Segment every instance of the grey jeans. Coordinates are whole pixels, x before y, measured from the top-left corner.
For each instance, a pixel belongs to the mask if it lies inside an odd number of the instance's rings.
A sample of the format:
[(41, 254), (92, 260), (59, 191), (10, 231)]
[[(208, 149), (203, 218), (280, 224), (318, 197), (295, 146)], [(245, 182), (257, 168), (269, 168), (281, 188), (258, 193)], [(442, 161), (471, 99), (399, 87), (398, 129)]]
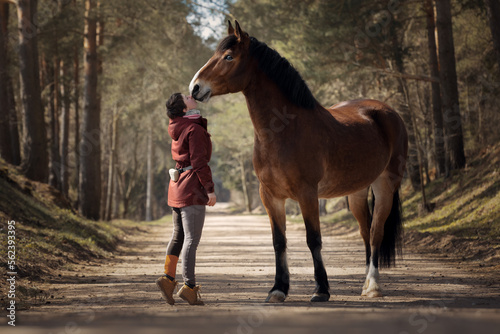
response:
[(182, 272), (184, 283), (195, 285), (195, 273), (196, 253), (201, 237), (204, 224), (206, 207), (203, 205), (194, 205), (185, 207), (173, 209), (173, 232), (172, 237), (167, 248), (167, 255), (180, 256), (182, 263)]

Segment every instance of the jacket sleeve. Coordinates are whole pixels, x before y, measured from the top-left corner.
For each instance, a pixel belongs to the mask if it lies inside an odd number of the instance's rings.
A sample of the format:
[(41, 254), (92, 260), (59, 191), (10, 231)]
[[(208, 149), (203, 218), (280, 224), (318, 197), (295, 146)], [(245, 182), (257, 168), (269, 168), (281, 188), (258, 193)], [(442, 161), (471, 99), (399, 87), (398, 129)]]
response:
[(206, 189), (207, 193), (214, 193), (214, 184), (212, 180), (212, 175), (210, 167), (208, 165), (211, 154), (211, 144), (210, 139), (205, 130), (200, 126), (194, 126), (189, 135), (189, 149), (191, 165), (199, 180), (202, 186)]

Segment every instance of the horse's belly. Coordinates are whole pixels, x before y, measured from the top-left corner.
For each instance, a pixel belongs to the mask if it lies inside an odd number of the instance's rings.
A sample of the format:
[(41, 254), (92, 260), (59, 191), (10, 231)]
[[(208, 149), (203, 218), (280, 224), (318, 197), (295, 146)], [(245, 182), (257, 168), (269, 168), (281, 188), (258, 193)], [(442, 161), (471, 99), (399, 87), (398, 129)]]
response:
[(318, 198), (331, 198), (345, 196), (366, 188), (376, 179), (376, 177), (372, 179), (355, 182), (348, 184), (340, 181), (338, 182), (333, 181), (327, 182), (327, 181), (319, 183), (318, 192)]
[(323, 178), (318, 185), (318, 196), (321, 198), (331, 198), (345, 196), (366, 188), (374, 182), (383, 171), (385, 164), (381, 164), (378, 166), (372, 166), (368, 168), (366, 165), (362, 165), (355, 167), (347, 168), (340, 170), (331, 170), (326, 172)]

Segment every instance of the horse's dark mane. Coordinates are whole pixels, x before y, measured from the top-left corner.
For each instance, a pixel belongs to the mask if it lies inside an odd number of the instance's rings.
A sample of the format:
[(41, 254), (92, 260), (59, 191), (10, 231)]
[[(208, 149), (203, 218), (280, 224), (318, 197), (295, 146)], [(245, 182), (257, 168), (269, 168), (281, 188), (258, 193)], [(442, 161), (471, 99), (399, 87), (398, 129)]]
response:
[[(312, 109), (316, 106), (317, 102), (307, 85), (298, 72), (289, 62), (276, 51), (254, 37), (250, 37), (250, 55), (255, 58), (258, 62), (259, 67), (269, 78), (275, 82), (283, 94), (293, 103), (306, 109)], [(223, 52), (233, 47), (238, 41), (237, 36), (231, 35), (223, 39), (219, 44), (216, 51)]]
[(306, 109), (312, 109), (316, 106), (317, 102), (307, 85), (298, 72), (289, 62), (286, 58), (282, 57), (277, 51), (271, 48), (264, 43), (259, 41), (255, 37), (250, 37), (250, 55), (252, 56), (258, 61), (259, 67), (269, 78), (275, 82), (283, 94), (293, 103)]

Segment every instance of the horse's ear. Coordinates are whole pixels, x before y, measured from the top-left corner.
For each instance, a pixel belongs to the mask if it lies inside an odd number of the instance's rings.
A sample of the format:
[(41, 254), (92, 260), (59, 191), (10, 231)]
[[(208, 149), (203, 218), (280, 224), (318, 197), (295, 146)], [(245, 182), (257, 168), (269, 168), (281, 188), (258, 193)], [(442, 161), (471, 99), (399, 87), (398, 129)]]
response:
[(236, 29), (235, 30), (235, 34), (239, 41), (243, 41), (242, 40), (247, 38), (250, 36), (247, 33), (242, 30), (237, 20), (235, 20)]
[(235, 31), (232, 25), (230, 20), (228, 20), (228, 35), (233, 35)]

